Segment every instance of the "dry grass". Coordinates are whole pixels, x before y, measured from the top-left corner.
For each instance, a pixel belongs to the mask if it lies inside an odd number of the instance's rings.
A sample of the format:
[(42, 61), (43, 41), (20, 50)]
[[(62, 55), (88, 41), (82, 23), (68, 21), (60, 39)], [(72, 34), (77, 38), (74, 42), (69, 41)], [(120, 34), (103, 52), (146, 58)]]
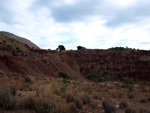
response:
[[(32, 111), (36, 111), (40, 113), (42, 112), (49, 113), (52, 108), (52, 112), (59, 113), (70, 113), (87, 112), (89, 111), (94, 113), (96, 112), (103, 111), (111, 113), (111, 112), (115, 110), (115, 111), (119, 110), (119, 112), (124, 113), (124, 109), (127, 113), (133, 112), (132, 111), (130, 104), (136, 108), (143, 106), (147, 106), (150, 105), (150, 101), (148, 100), (150, 93), (150, 92), (142, 92), (140, 88), (141, 87), (134, 87), (131, 91), (129, 88), (123, 87), (122, 83), (113, 82), (109, 83), (110, 82), (104, 82), (96, 83), (84, 80), (82, 82), (79, 80), (74, 80), (68, 83), (64, 83), (62, 78), (55, 78), (45, 77), (41, 76), (41, 77), (30, 76), (31, 80), (30, 82), (26, 82), (23, 76), (16, 77), (12, 76), (8, 76), (6, 79), (5, 86), (9, 87), (12, 91), (13, 96), (17, 96), (19, 98), (17, 98), (19, 103), (18, 107), (15, 109), (29, 109)], [(16, 94), (17, 91), (21, 92), (21, 94)], [(38, 106), (43, 106), (43, 108), (42, 108)], [(30, 92), (34, 92), (35, 93), (30, 93)], [(102, 105), (102, 101), (103, 103), (103, 108)], [(108, 111), (105, 109), (109, 109)], [(47, 111), (42, 111), (45, 110)]]

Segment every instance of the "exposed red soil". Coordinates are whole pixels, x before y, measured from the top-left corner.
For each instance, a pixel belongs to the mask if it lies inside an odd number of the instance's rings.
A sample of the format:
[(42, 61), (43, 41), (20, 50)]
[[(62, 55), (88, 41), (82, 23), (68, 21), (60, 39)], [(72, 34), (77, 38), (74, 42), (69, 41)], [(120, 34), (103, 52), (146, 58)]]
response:
[(132, 50), (117, 51), (109, 50), (92, 50), (86, 49), (74, 51), (73, 50), (69, 51), (62, 51), (40, 50), (32, 50), (31, 48), (30, 52), (12, 51), (13, 50), (8, 51), (8, 49), (6, 50), (0, 50), (0, 70), (1, 70), (7, 73), (19, 73), (25, 75), (49, 76), (57, 76), (59, 72), (63, 72), (68, 74), (69, 75), (80, 76), (84, 76), (91, 73), (96, 74), (100, 76), (108, 76), (113, 80), (118, 80), (125, 76), (134, 78), (137, 81), (150, 81), (150, 51)]

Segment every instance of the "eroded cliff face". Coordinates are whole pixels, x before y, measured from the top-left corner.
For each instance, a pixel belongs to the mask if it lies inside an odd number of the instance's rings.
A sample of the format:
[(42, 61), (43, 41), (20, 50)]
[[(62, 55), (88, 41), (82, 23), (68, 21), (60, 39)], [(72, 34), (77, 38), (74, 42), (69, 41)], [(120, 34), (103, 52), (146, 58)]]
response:
[(6, 73), (19, 73), (25, 75), (47, 76), (57, 76), (59, 72), (63, 72), (69, 75), (77, 77), (81, 77), (86, 75), (89, 74), (96, 74), (100, 76), (108, 76), (113, 80), (118, 80), (125, 76), (134, 78), (137, 81), (150, 81), (150, 51), (143, 51), (137, 50), (139, 51), (131, 50), (118, 51), (110, 50), (91, 50), (85, 49), (74, 51), (60, 51), (42, 50), (38, 49), (36, 50), (32, 50), (32, 49), (28, 52), (9, 50), (9, 52), (7, 48), (7, 50), (0, 50), (0, 70)]
[(113, 80), (118, 80), (125, 76), (134, 78), (137, 81), (142, 81), (147, 80), (145, 81), (150, 81), (150, 51), (143, 51), (137, 50), (139, 51), (131, 50), (118, 51), (110, 50), (94, 50), (82, 49), (84, 50), (74, 51), (70, 51), (63, 53), (59, 55), (61, 59), (65, 62), (73, 69), (80, 73), (80, 74), (84, 76), (90, 73), (99, 75), (100, 76), (107, 76), (111, 78)]

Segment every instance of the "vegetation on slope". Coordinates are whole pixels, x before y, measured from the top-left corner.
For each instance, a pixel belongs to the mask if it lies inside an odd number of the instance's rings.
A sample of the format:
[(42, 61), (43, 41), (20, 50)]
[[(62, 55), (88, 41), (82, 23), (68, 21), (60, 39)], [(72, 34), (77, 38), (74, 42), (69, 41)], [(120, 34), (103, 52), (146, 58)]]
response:
[(7, 37), (0, 34), (0, 48), (4, 48), (15, 51), (29, 51), (29, 50), (26, 45), (13, 39), (11, 39)]

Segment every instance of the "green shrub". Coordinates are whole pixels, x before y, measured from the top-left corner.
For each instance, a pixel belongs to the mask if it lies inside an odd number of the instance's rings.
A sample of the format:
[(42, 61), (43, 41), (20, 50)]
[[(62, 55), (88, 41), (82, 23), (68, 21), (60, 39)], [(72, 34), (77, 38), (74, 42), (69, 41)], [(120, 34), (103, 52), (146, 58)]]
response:
[(17, 47), (16, 46), (16, 50), (19, 50), (21, 48)]
[(6, 89), (2, 89), (0, 92), (0, 108), (8, 110), (10, 109), (14, 109), (16, 105), (17, 101), (15, 97), (13, 96), (12, 92), (9, 88), (5, 88)]
[(110, 77), (108, 76), (104, 76), (102, 80), (105, 81), (111, 81)]
[(133, 78), (123, 77), (122, 79), (124, 84), (130, 85), (134, 85), (134, 83), (135, 83)]
[(55, 104), (48, 99), (44, 99), (42, 98), (38, 100), (36, 109), (36, 113), (57, 113), (58, 108), (57, 108), (56, 104)]
[(90, 75), (86, 75), (85, 78), (92, 81), (98, 82), (102, 80), (103, 79), (99, 76), (94, 74), (88, 74)]
[(60, 72), (59, 75), (59, 77), (61, 77), (65, 79), (73, 79), (71, 77), (66, 74), (62, 72)]

